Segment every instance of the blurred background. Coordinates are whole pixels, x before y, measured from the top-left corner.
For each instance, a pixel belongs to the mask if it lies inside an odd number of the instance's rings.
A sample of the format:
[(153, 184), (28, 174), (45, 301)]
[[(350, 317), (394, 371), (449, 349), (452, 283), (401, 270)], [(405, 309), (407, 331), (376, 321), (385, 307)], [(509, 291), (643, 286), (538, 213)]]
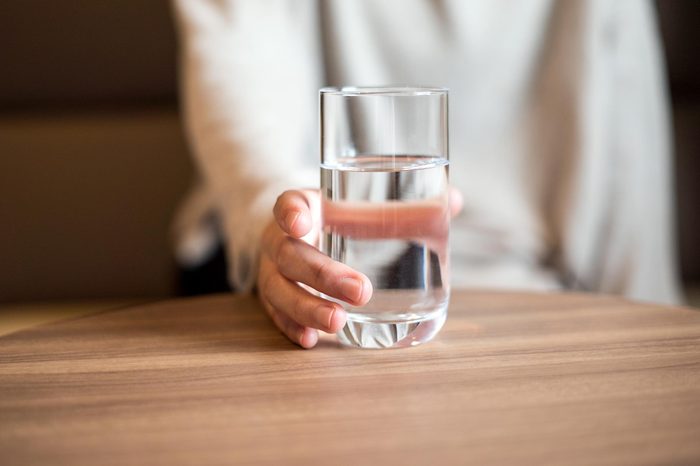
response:
[[(86, 1), (16, 0), (3, 3), (0, 21), (0, 223), (0, 302), (122, 297), (159, 298), (178, 293), (178, 277), (169, 240), (169, 226), (176, 207), (194, 178), (177, 106), (177, 45), (169, 0), (116, 0)], [(700, 286), (700, 190), (700, 64), (697, 51), (700, 2), (693, 0), (661, 0), (656, 3), (665, 47), (674, 118), (677, 241), (681, 272), (689, 298), (697, 305)]]

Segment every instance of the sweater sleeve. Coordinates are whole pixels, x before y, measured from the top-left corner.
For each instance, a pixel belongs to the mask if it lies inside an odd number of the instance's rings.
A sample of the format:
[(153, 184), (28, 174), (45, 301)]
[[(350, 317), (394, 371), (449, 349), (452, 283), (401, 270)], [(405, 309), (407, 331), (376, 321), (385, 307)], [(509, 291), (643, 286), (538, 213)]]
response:
[(229, 279), (236, 290), (249, 291), (255, 283), (261, 233), (272, 217), (272, 210), (276, 197), (285, 189), (318, 186), (318, 172), (312, 145), (316, 115), (316, 92), (320, 82), (317, 24), (313, 3), (288, 0), (239, 1), (233, 0), (174, 0), (180, 40), (181, 91), (187, 132), (197, 164), (212, 195), (221, 225), (229, 263)]

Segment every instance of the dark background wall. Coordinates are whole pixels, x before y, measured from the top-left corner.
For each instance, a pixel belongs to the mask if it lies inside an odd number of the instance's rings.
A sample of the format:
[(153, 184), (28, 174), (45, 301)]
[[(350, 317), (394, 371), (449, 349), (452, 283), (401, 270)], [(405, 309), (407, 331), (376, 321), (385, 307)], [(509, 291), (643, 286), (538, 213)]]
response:
[(657, 5), (659, 13), (659, 21), (665, 48), (673, 107), (674, 124), (676, 189), (678, 232), (678, 240), (682, 273), (686, 281), (700, 281), (700, 62), (698, 48), (700, 41), (700, 2), (695, 0), (658, 0)]
[[(176, 41), (169, 1), (165, 0), (9, 0), (0, 9), (0, 300), (121, 296), (164, 296), (176, 292), (176, 282), (168, 229), (173, 210), (191, 182), (192, 169), (176, 106)], [(700, 2), (693, 0), (662, 0), (657, 3), (668, 59), (675, 118), (678, 230), (681, 263), (685, 280), (700, 280), (700, 179), (700, 78), (697, 51)]]
[(92, 108), (108, 104), (127, 105), (142, 105), (146, 103), (174, 103), (176, 93), (176, 43), (169, 1), (164, 0), (10, 0), (3, 2), (0, 11), (0, 100), (3, 110), (32, 108), (42, 110), (50, 106), (71, 109), (79, 106)]

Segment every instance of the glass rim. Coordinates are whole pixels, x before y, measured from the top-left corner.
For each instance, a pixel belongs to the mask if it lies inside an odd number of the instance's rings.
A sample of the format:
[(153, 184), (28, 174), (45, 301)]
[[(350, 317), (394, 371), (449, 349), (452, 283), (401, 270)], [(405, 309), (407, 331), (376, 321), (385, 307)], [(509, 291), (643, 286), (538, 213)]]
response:
[(325, 87), (320, 89), (320, 94), (336, 95), (345, 97), (362, 96), (413, 96), (436, 95), (446, 95), (450, 89), (445, 87), (425, 86), (397, 85), (384, 85), (380, 86), (353, 86), (331, 87)]

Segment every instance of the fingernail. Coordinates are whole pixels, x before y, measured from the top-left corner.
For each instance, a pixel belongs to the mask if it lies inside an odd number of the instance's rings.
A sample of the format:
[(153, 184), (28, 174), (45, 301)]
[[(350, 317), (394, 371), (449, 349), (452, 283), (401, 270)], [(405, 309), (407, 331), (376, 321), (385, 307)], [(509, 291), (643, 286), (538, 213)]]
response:
[(292, 229), (298, 218), (300, 214), (301, 213), (297, 211), (295, 212), (291, 212), (287, 215), (285, 221), (289, 232), (290, 230), (290, 233)]
[(329, 320), (328, 327), (331, 332), (335, 332), (340, 330), (345, 324), (347, 317), (346, 312), (333, 306), (330, 306), (330, 315)]
[(345, 296), (346, 300), (352, 302), (356, 302), (360, 300), (362, 296), (363, 292), (363, 283), (353, 278), (346, 277), (340, 280), (340, 289), (341, 293)]

